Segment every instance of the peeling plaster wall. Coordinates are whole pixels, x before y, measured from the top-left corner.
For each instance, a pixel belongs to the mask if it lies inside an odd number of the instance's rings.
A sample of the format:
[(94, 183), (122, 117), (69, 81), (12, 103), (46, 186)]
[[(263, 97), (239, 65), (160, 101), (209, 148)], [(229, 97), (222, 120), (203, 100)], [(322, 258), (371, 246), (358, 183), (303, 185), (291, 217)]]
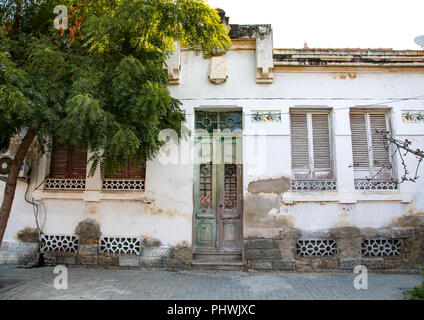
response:
[[(195, 108), (242, 108), (244, 115), (243, 146), (244, 237), (267, 235), (271, 237), (286, 228), (295, 228), (304, 232), (346, 226), (381, 228), (388, 225), (398, 217), (412, 215), (424, 211), (424, 167), (420, 173), (421, 178), (417, 183), (403, 183), (398, 191), (384, 193), (354, 191), (349, 120), (349, 108), (362, 105), (385, 104), (388, 100), (418, 96), (423, 94), (424, 73), (375, 72), (356, 72), (345, 77), (343, 72), (274, 72), (274, 83), (260, 85), (256, 83), (255, 50), (239, 50), (227, 52), (228, 80), (220, 85), (212, 84), (208, 78), (209, 61), (186, 51), (181, 52), (181, 84), (170, 87), (171, 94), (182, 101), (182, 109), (186, 111), (187, 126), (193, 132), (194, 114)], [(58, 234), (73, 234), (78, 222), (88, 218), (96, 219), (104, 236), (145, 236), (157, 239), (164, 245), (184, 244), (191, 247), (193, 204), (193, 134), (172, 151), (183, 164), (163, 165), (157, 158), (147, 164), (146, 192), (135, 193), (146, 201), (132, 199), (133, 192), (120, 192), (121, 200), (84, 201), (82, 193), (79, 199), (44, 199), (47, 214), (44, 232)], [(290, 125), (288, 112), (292, 107), (307, 106), (311, 108), (331, 108), (333, 129), (333, 148), (335, 152), (335, 169), (339, 191), (315, 195), (308, 193), (302, 195), (263, 183), (255, 190), (249, 190), (249, 184), (270, 179), (286, 179), (291, 176)], [(412, 140), (418, 148), (424, 146), (424, 124), (402, 123), (401, 110), (424, 110), (424, 101), (413, 99), (386, 104), (392, 111), (392, 126), (399, 138)], [(6, 241), (16, 241), (17, 233), (27, 227), (35, 228), (32, 207), (23, 200), (26, 184), (19, 182), (11, 215), (5, 235)], [(250, 115), (255, 110), (281, 110), (281, 123), (252, 123)], [(42, 172), (35, 180), (34, 169), (30, 191), (41, 181)], [(0, 181), (0, 200), (3, 194), (4, 183)], [(302, 201), (294, 200), (290, 203), (287, 198), (303, 197)], [(413, 158), (408, 158), (408, 165), (413, 166)], [(395, 164), (399, 170), (401, 166), (399, 162)]]
[[(179, 85), (169, 87), (173, 96), (179, 99), (195, 99), (199, 100), (212, 98), (217, 100), (228, 98), (260, 98), (267, 99), (271, 98), (310, 99), (348, 99), (352, 101), (373, 98), (380, 99), (412, 97), (422, 95), (423, 91), (423, 72), (411, 73), (372, 71), (366, 71), (344, 72), (339, 70), (324, 72), (306, 72), (302, 67), (296, 68), (291, 72), (274, 72), (274, 80), (273, 84), (260, 85), (256, 83), (255, 62), (255, 50), (232, 50), (226, 54), (228, 74), (228, 78), (225, 83), (218, 85), (210, 83), (208, 76), (209, 60), (205, 59), (200, 55), (185, 51), (181, 51), (181, 79)], [(340, 75), (349, 75), (344, 79), (340, 79)], [(317, 100), (314, 104), (319, 104)]]
[[(8, 223), (4, 237), (4, 241), (18, 241), (18, 232), (26, 228), (36, 228), (33, 211), (31, 205), (24, 201), (24, 196), (26, 189), (26, 183), (18, 181), (16, 192), (13, 204), (11, 213), (9, 218)], [(0, 181), (0, 203), (2, 202), (3, 194), (4, 194), (5, 182)]]
[[(182, 100), (189, 122), (194, 121), (194, 109), (201, 107), (225, 108), (230, 107), (242, 107), (244, 115), (243, 143), (244, 233), (245, 238), (261, 229), (272, 234), (276, 229), (287, 226), (307, 231), (323, 230), (344, 226), (369, 227), (378, 228), (385, 227), (391, 220), (404, 215), (419, 214), (424, 208), (424, 178), (415, 183), (405, 183), (400, 186), (400, 190), (383, 192), (367, 191), (362, 192), (354, 190), (349, 115), (349, 108), (379, 104), (391, 110), (391, 125), (399, 139), (411, 139), (416, 147), (424, 147), (424, 125), (403, 123), (401, 119), (401, 110), (423, 110), (424, 104), (422, 100), (409, 100), (386, 103), (393, 99), (419, 96), (423, 94), (424, 73), (356, 71), (302, 72), (284, 72), (274, 73), (274, 83), (265, 85), (256, 85), (254, 76), (255, 50), (232, 51), (227, 54), (228, 80), (219, 86), (208, 83), (207, 74), (208, 61), (187, 51), (182, 52), (182, 75), (180, 85), (171, 88), (172, 94)], [(261, 190), (249, 190), (250, 183), (259, 183), (265, 186), (268, 179), (286, 178), (291, 176), (290, 124), (288, 112), (294, 107), (330, 108), (331, 112), (334, 164), (334, 169), (338, 183), (336, 192), (322, 193), (307, 193), (283, 192), (271, 186)], [(250, 115), (253, 110), (281, 110), (281, 123), (271, 123), (259, 124), (251, 122)], [(286, 203), (285, 198), (304, 198), (300, 202)], [(408, 166), (414, 169), (414, 159), (408, 158)], [(398, 160), (394, 165), (401, 173), (401, 165)], [(424, 167), (419, 174), (424, 177)]]
[[(192, 231), (192, 165), (162, 165), (157, 159), (147, 163), (146, 192), (132, 191), (118, 191), (108, 192), (119, 196), (119, 200), (84, 201), (84, 192), (68, 191), (59, 191), (63, 195), (74, 197), (76, 199), (51, 198), (43, 199), (40, 207), (40, 223), (44, 223), (43, 232), (47, 234), (68, 235), (75, 234), (75, 229), (78, 223), (86, 219), (93, 219), (99, 224), (103, 236), (122, 237), (145, 237), (159, 240), (161, 245), (191, 245)], [(18, 241), (17, 233), (27, 227), (36, 228), (32, 207), (23, 200), (26, 188), (25, 183), (19, 181), (14, 203), (4, 238), (5, 241)], [(29, 189), (28, 200), (32, 197), (31, 192), (34, 187), (40, 183), (33, 179)], [(133, 199), (136, 194), (144, 195), (145, 201)], [(4, 182), (0, 186), (1, 197), (3, 194)], [(49, 198), (54, 191), (49, 191)]]

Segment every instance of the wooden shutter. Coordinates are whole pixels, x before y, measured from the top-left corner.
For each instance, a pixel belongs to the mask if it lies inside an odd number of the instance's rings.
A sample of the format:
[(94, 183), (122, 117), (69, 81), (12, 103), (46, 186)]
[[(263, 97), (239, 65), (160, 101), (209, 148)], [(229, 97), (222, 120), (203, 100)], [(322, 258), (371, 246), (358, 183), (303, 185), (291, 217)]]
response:
[(307, 117), (306, 113), (304, 114), (291, 114), (291, 142), (292, 164), (292, 169), (303, 169), (307, 172), (309, 169), (309, 163), (308, 140), (308, 132)]
[(77, 178), (81, 179), (86, 177), (87, 155), (87, 151), (82, 149), (60, 144), (57, 141), (53, 140), (53, 148), (51, 156), (51, 160), (50, 175), (51, 178), (60, 178), (64, 179)]
[(377, 133), (377, 131), (383, 131), (383, 132), (388, 130), (386, 122), (386, 114), (370, 114), (370, 125), (372, 140), (373, 163), (374, 169), (389, 168), (390, 166), (390, 161), (389, 157), (388, 144), (381, 133)]
[(70, 167), (70, 178), (86, 178), (87, 156), (87, 151), (83, 149), (74, 147), (71, 147), (71, 151), (70, 156), (71, 156)]
[(330, 142), (328, 114), (312, 114), (312, 120), (313, 142), (314, 164), (314, 168), (315, 170), (331, 172), (331, 153)]
[(51, 155), (50, 170), (50, 178), (67, 178), (69, 174), (69, 147), (65, 145), (61, 145), (54, 141), (53, 142), (53, 146)]
[(353, 160), (354, 170), (369, 170), (369, 151), (367, 134), (366, 115), (364, 114), (350, 114), (351, 137), (352, 143)]
[(125, 163), (124, 168), (118, 172), (117, 172), (112, 176), (106, 176), (106, 178), (119, 179), (145, 179), (145, 164), (143, 163), (140, 165), (134, 165), (130, 162), (132, 161), (127, 161), (127, 163)]
[(130, 179), (144, 179), (145, 177), (145, 166), (144, 164), (138, 165), (132, 164), (131, 161), (129, 161), (127, 167), (127, 178)]

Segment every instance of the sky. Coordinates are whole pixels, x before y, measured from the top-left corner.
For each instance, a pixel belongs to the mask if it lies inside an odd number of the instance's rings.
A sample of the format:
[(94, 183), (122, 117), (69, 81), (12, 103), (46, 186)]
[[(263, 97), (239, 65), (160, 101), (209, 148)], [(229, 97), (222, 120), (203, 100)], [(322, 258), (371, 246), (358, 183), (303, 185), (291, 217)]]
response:
[(230, 24), (272, 24), (274, 48), (303, 48), (305, 40), (309, 48), (384, 48), (421, 50), (421, 47), (414, 43), (414, 38), (420, 35), (424, 35), (424, 0), (289, 0), (207, 0), (210, 6), (223, 9), (230, 18)]

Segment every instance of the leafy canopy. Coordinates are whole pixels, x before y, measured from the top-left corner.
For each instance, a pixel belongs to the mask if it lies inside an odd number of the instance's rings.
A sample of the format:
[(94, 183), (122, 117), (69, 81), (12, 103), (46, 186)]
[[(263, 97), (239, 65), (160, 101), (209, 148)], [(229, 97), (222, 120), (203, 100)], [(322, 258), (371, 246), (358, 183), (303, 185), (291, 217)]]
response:
[[(201, 0), (109, 0), (88, 1), (58, 0), (5, 0), (0, 5), (0, 149), (7, 149), (12, 137), (29, 128), (35, 128), (40, 149), (52, 135), (60, 142), (85, 147), (91, 152), (91, 175), (100, 165), (102, 176), (105, 172), (112, 173), (121, 168), (128, 158), (138, 163), (152, 158), (162, 145), (157, 136), (162, 129), (170, 128), (181, 134), (183, 117), (179, 101), (171, 97), (167, 85), (167, 78), (162, 66), (167, 56), (173, 49), (176, 41), (198, 53), (213, 55), (224, 53), (231, 46), (228, 32), (220, 22), (218, 12)], [(69, 15), (69, 29), (60, 31), (53, 28), (54, 15), (53, 10), (57, 5), (66, 5)]]

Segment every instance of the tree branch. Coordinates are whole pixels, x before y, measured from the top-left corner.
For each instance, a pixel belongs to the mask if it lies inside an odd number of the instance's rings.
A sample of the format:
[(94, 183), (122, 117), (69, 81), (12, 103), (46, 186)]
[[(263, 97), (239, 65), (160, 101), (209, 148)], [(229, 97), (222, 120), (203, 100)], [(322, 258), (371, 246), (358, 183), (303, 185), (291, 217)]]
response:
[[(376, 130), (376, 132), (382, 134), (385, 140), (389, 143), (389, 147), (392, 146), (395, 148), (395, 152), (393, 152), (392, 157), (393, 158), (397, 152), (398, 153), (402, 166), (403, 170), (403, 174), (400, 178), (400, 183), (405, 181), (416, 182), (419, 177), (418, 174), (419, 169), (424, 157), (424, 151), (418, 149), (414, 149), (411, 147), (412, 143), (409, 139), (401, 140), (394, 138), (389, 131), (382, 131)], [(405, 159), (406, 155), (411, 155), (415, 156), (418, 162), (414, 171), (414, 175), (415, 176), (411, 177)]]

